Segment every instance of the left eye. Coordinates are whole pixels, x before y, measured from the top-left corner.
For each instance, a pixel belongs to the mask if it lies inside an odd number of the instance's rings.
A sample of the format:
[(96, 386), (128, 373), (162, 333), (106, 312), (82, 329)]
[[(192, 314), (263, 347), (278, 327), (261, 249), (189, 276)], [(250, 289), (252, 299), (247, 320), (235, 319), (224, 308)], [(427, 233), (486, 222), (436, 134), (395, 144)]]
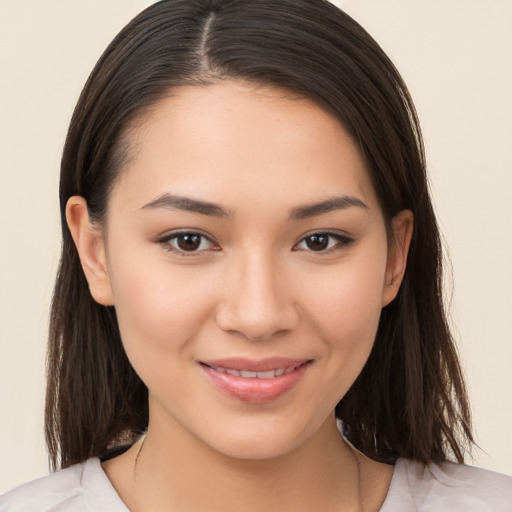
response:
[(348, 246), (353, 240), (345, 236), (333, 233), (315, 233), (305, 237), (296, 247), (300, 249), (316, 252), (324, 252), (334, 248), (337, 246)]
[(213, 242), (203, 235), (199, 233), (190, 232), (190, 233), (185, 232), (183, 233), (178, 233), (165, 238), (165, 239), (160, 242), (168, 246), (170, 250), (174, 250), (178, 252), (183, 252), (192, 253), (215, 248)]

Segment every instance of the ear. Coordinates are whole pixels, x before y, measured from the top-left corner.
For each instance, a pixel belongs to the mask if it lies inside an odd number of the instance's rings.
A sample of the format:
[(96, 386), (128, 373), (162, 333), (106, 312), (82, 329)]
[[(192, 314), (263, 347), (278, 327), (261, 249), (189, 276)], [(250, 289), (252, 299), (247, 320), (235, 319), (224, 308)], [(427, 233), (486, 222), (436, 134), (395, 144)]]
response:
[(388, 257), (382, 300), (382, 307), (386, 306), (396, 297), (404, 275), (406, 267), (408, 253), (412, 236), (414, 220), (411, 210), (403, 210), (394, 217), (391, 221), (391, 238), (389, 242)]
[(104, 239), (100, 228), (91, 223), (85, 199), (79, 196), (73, 196), (68, 201), (66, 207), (66, 220), (79, 255), (82, 267), (89, 285), (90, 292), (95, 301), (105, 306), (114, 304), (113, 297), (108, 270)]

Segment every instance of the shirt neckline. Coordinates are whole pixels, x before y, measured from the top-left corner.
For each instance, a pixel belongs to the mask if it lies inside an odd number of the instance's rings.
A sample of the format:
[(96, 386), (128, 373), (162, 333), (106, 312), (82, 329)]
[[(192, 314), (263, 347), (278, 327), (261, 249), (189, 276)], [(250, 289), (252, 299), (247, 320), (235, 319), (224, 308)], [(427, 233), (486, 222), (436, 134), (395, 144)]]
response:
[[(85, 507), (87, 512), (130, 512), (128, 508), (112, 485), (102, 466), (99, 458), (91, 458), (84, 463), (84, 471), (82, 480), (82, 484), (84, 492)], [(389, 489), (379, 512), (392, 512), (395, 508), (397, 503), (403, 505), (412, 499), (410, 496), (404, 492), (407, 486), (402, 484), (405, 474), (406, 459), (399, 458), (395, 463)]]

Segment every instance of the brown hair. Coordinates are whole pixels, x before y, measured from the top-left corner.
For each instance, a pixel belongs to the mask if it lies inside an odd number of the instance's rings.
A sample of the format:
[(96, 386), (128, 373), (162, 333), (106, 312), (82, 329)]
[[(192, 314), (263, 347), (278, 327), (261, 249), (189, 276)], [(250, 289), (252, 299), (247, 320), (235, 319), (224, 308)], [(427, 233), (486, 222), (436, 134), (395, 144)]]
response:
[(123, 29), (105, 51), (89, 77), (72, 117), (62, 159), (60, 189), (63, 237), (62, 256), (54, 292), (50, 328), (46, 414), (46, 433), (52, 467), (64, 467), (105, 453), (108, 448), (132, 441), (146, 429), (148, 420), (147, 389), (132, 368), (123, 350), (114, 308), (101, 306), (93, 301), (63, 214), (68, 198), (74, 194), (86, 198), (92, 219), (103, 222), (109, 193), (128, 151), (122, 134), (157, 101), (182, 85), (206, 86), (217, 80), (236, 79), (282, 87), (310, 98), (331, 111), (349, 131), (364, 155), (387, 222), (403, 208), (414, 212), (415, 226), (405, 276), (397, 298), (383, 310), (373, 350), (361, 374), (336, 409), (349, 440), (369, 457), (390, 463), (400, 456), (426, 462), (455, 459), (461, 462), (473, 440), (466, 393), (456, 351), (447, 323), (442, 300), (442, 258), (439, 234), (429, 195), (421, 134), (413, 104), (402, 78), (384, 52), (360, 25), (326, 0), (163, 0), (146, 9)]

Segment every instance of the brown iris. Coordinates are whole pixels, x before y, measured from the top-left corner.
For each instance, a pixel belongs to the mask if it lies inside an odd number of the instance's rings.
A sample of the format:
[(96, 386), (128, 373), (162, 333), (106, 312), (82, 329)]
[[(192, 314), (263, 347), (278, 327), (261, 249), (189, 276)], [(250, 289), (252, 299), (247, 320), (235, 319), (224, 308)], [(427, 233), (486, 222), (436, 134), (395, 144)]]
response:
[(196, 250), (200, 247), (202, 236), (197, 234), (180, 234), (175, 237), (177, 246), (184, 251), (192, 251)]
[(327, 249), (329, 242), (329, 234), (313, 234), (315, 235), (308, 236), (305, 240), (307, 246), (310, 250), (315, 251), (321, 251)]

